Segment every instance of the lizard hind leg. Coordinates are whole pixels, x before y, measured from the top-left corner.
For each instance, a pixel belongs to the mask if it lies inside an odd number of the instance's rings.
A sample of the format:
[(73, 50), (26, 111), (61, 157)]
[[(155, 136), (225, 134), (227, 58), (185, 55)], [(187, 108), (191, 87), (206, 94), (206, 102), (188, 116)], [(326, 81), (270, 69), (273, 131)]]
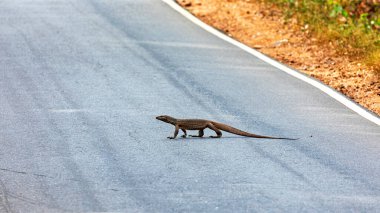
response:
[(222, 132), (211, 123), (207, 125), (207, 127), (213, 130), (218, 135), (214, 136), (209, 136), (212, 138), (218, 138), (222, 137)]
[(189, 135), (192, 137), (203, 137), (204, 135), (204, 129), (200, 129), (202, 130), (199, 130), (199, 135)]

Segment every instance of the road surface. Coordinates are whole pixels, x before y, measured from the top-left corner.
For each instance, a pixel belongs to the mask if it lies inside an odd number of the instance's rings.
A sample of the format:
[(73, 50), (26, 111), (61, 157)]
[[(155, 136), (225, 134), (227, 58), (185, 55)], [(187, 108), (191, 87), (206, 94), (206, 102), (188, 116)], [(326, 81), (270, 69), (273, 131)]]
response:
[[(275, 212), (306, 211), (320, 212), (333, 211), (378, 211), (380, 207), (380, 127), (363, 118), (317, 89), (273, 67), (204, 31), (158, 0), (85, 0), (81, 1), (67, 0), (1, 0), (0, 8), (0, 212), (73, 212), (99, 211), (134, 212), (236, 212), (269, 211)], [(161, 113), (183, 118), (203, 118), (219, 121), (257, 134), (302, 138), (296, 141), (245, 138), (225, 133), (222, 139), (186, 139), (170, 140), (165, 137), (173, 134), (174, 128), (153, 118)], [(207, 136), (215, 132), (205, 131)]]

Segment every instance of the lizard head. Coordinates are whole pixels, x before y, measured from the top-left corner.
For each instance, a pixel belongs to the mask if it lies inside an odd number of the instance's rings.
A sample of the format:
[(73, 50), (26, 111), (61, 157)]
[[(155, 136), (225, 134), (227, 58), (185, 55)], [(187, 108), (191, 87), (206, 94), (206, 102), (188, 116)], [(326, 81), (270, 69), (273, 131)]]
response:
[(167, 123), (174, 124), (176, 120), (175, 118), (165, 115), (159, 115), (161, 116), (157, 116), (156, 119), (159, 120), (160, 120)]

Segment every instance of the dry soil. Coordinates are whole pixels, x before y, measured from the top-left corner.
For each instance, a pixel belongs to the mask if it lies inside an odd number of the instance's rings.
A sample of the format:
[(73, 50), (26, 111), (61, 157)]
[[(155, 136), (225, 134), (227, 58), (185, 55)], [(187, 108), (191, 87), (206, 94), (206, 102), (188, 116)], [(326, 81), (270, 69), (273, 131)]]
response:
[(353, 59), (347, 52), (337, 51), (339, 49), (331, 42), (323, 42), (314, 37), (308, 29), (308, 26), (300, 26), (295, 19), (285, 20), (283, 14), (279, 9), (259, 1), (249, 0), (177, 0), (179, 4), (184, 7), (207, 24), (223, 31), (228, 35), (287, 65), (318, 79), (328, 85), (341, 92), (356, 102), (380, 116), (380, 79), (378, 74), (371, 69)]

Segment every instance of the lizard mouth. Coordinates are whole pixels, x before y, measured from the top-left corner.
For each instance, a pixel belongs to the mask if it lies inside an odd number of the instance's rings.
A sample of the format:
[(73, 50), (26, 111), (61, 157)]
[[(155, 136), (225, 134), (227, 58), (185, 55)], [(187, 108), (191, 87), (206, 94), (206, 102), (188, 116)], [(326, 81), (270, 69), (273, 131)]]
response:
[(162, 116), (157, 116), (156, 119), (164, 122), (168, 122), (168, 120), (166, 116), (164, 116), (160, 115)]

